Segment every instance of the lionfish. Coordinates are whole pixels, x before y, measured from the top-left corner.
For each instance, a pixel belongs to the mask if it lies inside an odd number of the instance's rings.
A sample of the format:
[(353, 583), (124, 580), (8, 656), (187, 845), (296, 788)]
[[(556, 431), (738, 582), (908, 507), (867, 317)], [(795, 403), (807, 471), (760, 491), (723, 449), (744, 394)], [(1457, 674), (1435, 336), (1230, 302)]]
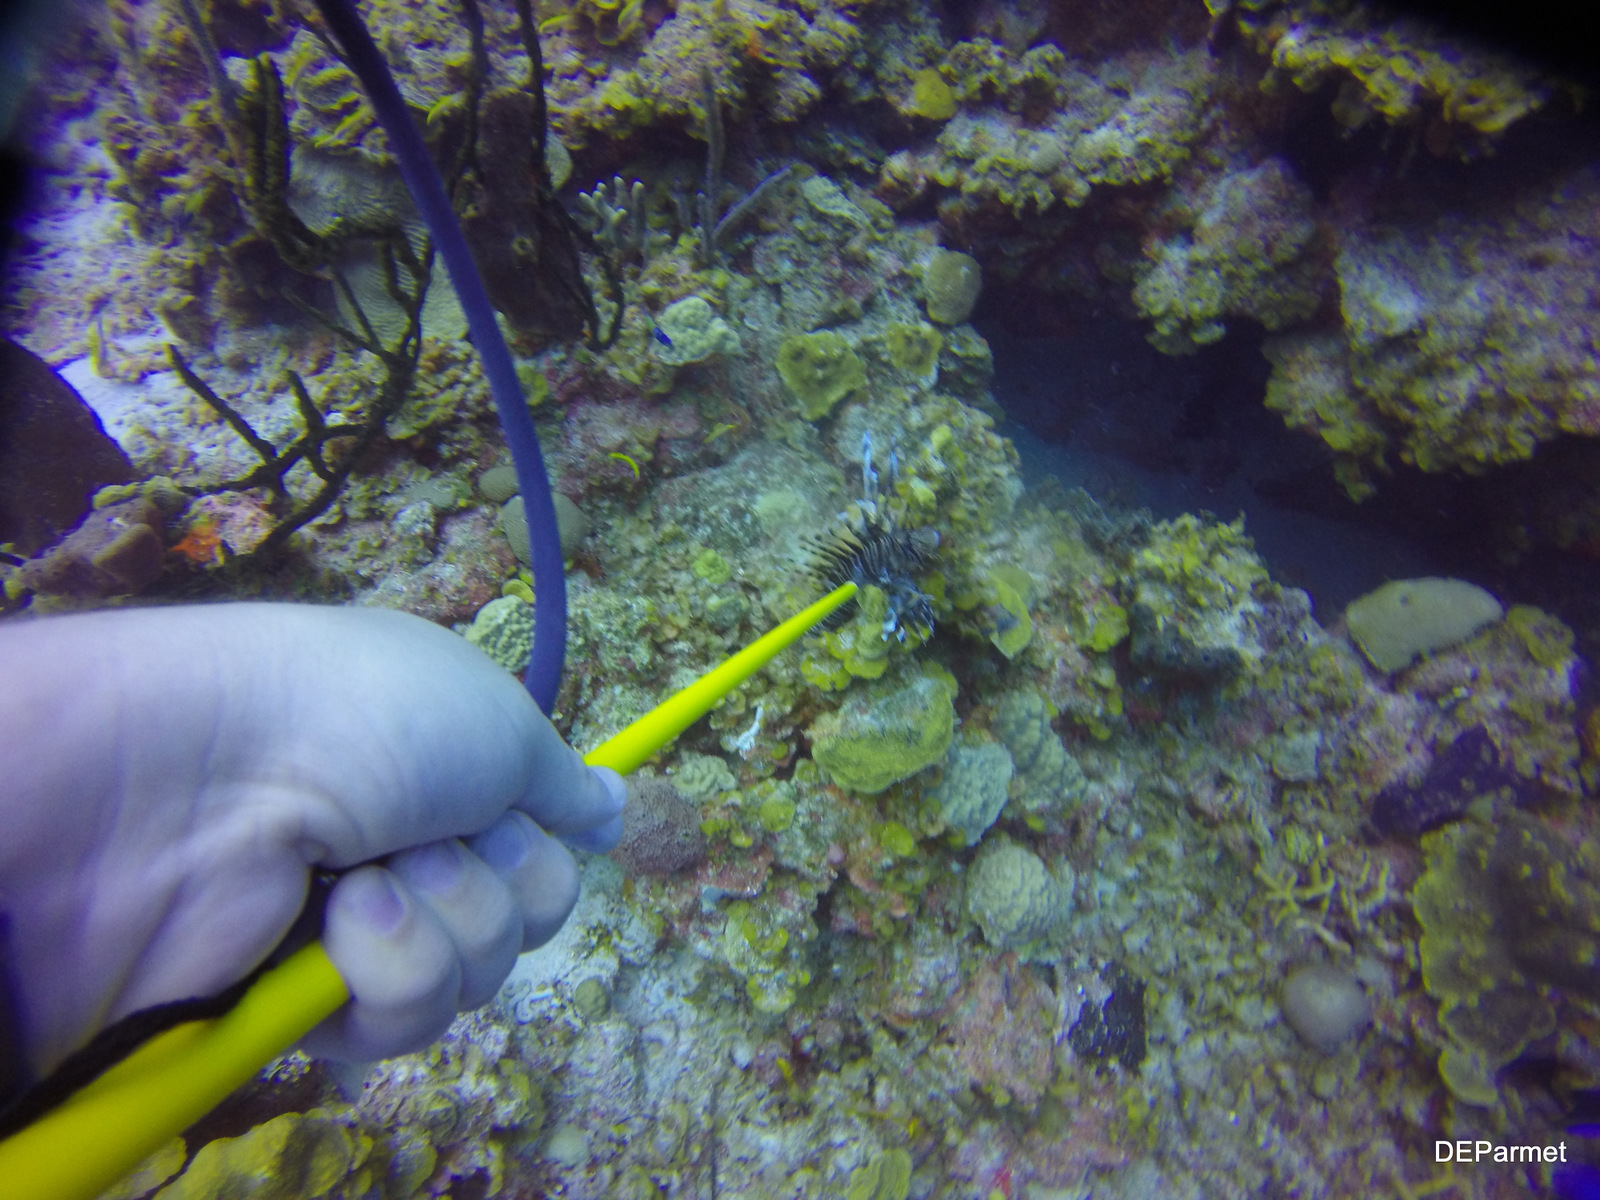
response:
[[(843, 528), (826, 537), (804, 536), (802, 542), (810, 556), (808, 568), (814, 581), (828, 593), (850, 581), (862, 588), (873, 586), (885, 592), (889, 607), (882, 626), (882, 638), (893, 636), (904, 643), (909, 628), (930, 636), (935, 625), (931, 598), (921, 590), (914, 576), (924, 567), (941, 542), (937, 531), (928, 527), (901, 532), (890, 520), (868, 517), (859, 530)], [(853, 617), (858, 603), (853, 598), (822, 622), (825, 629), (837, 629)]]

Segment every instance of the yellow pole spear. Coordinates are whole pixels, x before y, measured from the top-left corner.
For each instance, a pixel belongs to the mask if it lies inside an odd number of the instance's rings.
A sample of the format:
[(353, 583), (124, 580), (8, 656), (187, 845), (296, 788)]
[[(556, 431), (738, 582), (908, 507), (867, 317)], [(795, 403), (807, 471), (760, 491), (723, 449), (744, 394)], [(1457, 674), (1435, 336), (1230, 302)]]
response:
[[(320, 943), (313, 942), (261, 977), (226, 1015), (182, 1024), (161, 1032), (27, 1128), (0, 1143), (0, 1192), (14, 1200), (93, 1200), (166, 1142), (199, 1119), (351, 997)], [(584, 756), (586, 762), (630, 774), (768, 661), (849, 600), (857, 586), (848, 582), (762, 637)]]

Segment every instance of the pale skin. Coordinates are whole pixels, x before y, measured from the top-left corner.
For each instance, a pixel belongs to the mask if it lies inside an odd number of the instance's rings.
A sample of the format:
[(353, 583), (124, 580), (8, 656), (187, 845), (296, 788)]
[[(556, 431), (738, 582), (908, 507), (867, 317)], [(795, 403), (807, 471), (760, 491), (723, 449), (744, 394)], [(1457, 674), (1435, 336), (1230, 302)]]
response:
[(216, 993), (249, 973), (278, 944), (302, 907), (313, 868), (347, 868), (329, 896), (323, 942), (354, 998), (304, 1040), (311, 1053), (359, 1062), (419, 1049), (441, 1034), (455, 1014), (490, 1000), (520, 953), (552, 937), (577, 901), (578, 867), (560, 839), (584, 849), (606, 849), (619, 834), (624, 787), (614, 772), (584, 766), (513, 678), (463, 639), (418, 617), (372, 608), (242, 603), (125, 610), (0, 622), (0, 910), (10, 922), (6, 968), (17, 1001), (22, 1053), (35, 1076), (43, 1075), (108, 1024), (149, 1005)]

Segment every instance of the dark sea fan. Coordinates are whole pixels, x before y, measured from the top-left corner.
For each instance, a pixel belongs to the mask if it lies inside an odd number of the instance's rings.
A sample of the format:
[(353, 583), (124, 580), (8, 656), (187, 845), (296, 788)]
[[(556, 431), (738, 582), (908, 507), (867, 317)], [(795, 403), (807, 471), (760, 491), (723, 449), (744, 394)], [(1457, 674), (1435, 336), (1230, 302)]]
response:
[[(896, 636), (903, 641), (909, 628), (930, 635), (934, 625), (931, 599), (921, 590), (914, 576), (925, 567), (940, 542), (938, 531), (927, 527), (902, 532), (888, 522), (870, 519), (859, 529), (844, 528), (824, 537), (806, 536), (801, 539), (810, 556), (809, 571), (823, 591), (831, 591), (850, 581), (862, 588), (876, 587), (886, 594), (889, 604), (882, 631), (883, 637)], [(857, 603), (852, 600), (823, 622), (825, 628), (836, 629), (854, 617)]]

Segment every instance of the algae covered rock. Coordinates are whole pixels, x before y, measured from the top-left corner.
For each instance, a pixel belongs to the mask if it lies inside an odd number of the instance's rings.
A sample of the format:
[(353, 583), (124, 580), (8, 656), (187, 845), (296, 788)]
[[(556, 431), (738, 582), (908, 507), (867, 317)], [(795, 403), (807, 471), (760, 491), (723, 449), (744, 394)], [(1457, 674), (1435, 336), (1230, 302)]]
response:
[(1004, 837), (988, 843), (972, 865), (967, 882), (966, 901), (969, 914), (979, 924), (987, 941), (998, 949), (1014, 948), (1046, 936), (1059, 918), (1068, 892), (1039, 857), (1025, 847)]
[(1358, 646), (1377, 669), (1390, 672), (1400, 670), (1417, 657), (1457, 645), (1504, 615), (1501, 605), (1486, 590), (1461, 580), (1434, 577), (1390, 582), (1350, 603), (1345, 614), (1347, 627)]
[(718, 354), (731, 355), (739, 352), (741, 345), (738, 335), (703, 297), (692, 295), (666, 307), (655, 320), (658, 328), (670, 340), (670, 345), (658, 345), (657, 352), (662, 361), (676, 366), (699, 362)]
[(994, 742), (955, 745), (947, 756), (942, 780), (930, 793), (938, 803), (948, 824), (962, 833), (968, 846), (974, 845), (997, 819), (1007, 800), (1008, 786), (1015, 770), (1011, 756), (1004, 746)]
[(949, 690), (940, 681), (917, 674), (904, 683), (883, 681), (854, 692), (837, 711), (821, 715), (809, 729), (815, 761), (840, 787), (863, 794), (874, 794), (938, 761), (947, 751), (952, 740), (955, 714)]
[(923, 283), (924, 296), (928, 317), (936, 323), (947, 325), (960, 324), (968, 319), (981, 291), (982, 281), (981, 269), (976, 259), (967, 254), (942, 249), (935, 252), (925, 268)]
[(866, 371), (861, 359), (844, 337), (831, 331), (792, 335), (780, 345), (776, 362), (777, 369), (785, 384), (796, 399), (802, 415), (809, 420), (817, 420), (827, 415), (835, 405), (866, 385)]
[(309, 1114), (287, 1113), (262, 1123), (236, 1138), (219, 1138), (202, 1146), (182, 1176), (156, 1194), (163, 1200), (208, 1200), (219, 1195), (254, 1200), (290, 1200), (327, 1195), (359, 1169), (371, 1153), (371, 1139), (338, 1121)]

